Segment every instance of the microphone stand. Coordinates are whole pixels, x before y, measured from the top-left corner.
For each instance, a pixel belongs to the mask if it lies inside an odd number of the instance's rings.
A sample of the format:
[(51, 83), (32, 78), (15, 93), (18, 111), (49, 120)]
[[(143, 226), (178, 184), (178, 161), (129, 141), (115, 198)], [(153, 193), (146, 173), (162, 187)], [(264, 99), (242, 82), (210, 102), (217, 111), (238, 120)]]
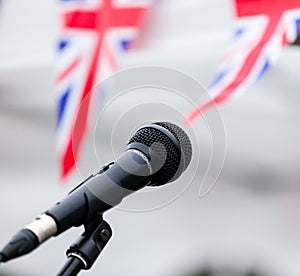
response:
[(98, 217), (84, 226), (86, 230), (84, 232), (75, 243), (70, 246), (66, 253), (68, 258), (68, 260), (61, 270), (58, 272), (57, 276), (74, 276), (79, 274), (82, 269), (87, 270), (91, 268), (112, 235), (112, 230), (108, 223), (104, 221), (102, 217)]

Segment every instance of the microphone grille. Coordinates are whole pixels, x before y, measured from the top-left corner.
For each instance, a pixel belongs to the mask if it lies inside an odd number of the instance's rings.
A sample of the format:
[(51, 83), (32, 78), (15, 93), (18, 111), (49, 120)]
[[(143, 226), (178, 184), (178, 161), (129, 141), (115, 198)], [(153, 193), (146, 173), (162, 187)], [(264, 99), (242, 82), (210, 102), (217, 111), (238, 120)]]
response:
[(183, 171), (187, 168), (191, 160), (192, 154), (192, 149), (191, 142), (184, 130), (175, 124), (168, 122), (158, 122), (154, 124), (156, 124), (161, 126), (169, 130), (178, 140), (181, 148), (182, 158), (183, 158), (182, 162), (185, 162), (181, 165), (183, 165)]
[[(192, 150), (191, 143), (186, 133), (179, 127), (173, 123), (165, 122), (156, 122), (140, 129), (133, 135), (128, 144), (139, 143), (144, 145), (151, 149), (155, 156), (159, 161), (164, 162), (157, 172), (153, 174), (151, 184), (149, 185), (155, 186), (162, 185), (178, 178), (187, 167), (190, 162), (192, 154)], [(161, 145), (163, 145), (163, 150), (161, 146)]]

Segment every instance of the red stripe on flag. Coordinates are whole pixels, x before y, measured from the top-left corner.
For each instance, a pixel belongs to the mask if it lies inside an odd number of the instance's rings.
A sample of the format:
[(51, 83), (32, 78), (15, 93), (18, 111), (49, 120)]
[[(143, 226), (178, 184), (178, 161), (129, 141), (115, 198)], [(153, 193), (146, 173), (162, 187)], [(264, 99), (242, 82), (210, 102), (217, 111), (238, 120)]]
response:
[(104, 5), (106, 6), (94, 11), (79, 11), (69, 12), (64, 15), (64, 24), (65, 28), (89, 29), (91, 30), (99, 29), (105, 29), (108, 27), (135, 27), (139, 25), (142, 18), (143, 13), (145, 12), (145, 8), (114, 8), (108, 5)]
[(57, 81), (59, 82), (65, 79), (73, 70), (79, 63), (81, 60), (80, 56), (79, 58), (78, 56), (67, 68), (58, 75)]
[(97, 13), (94, 11), (75, 11), (64, 14), (64, 26), (67, 28), (71, 28), (90, 29), (97, 29), (98, 23), (99, 25), (98, 19), (97, 21), (99, 15), (101, 19), (101, 10), (97, 11)]
[(87, 80), (86, 84), (84, 88), (78, 108), (78, 111), (75, 122), (73, 125), (71, 133), (69, 142), (65, 152), (62, 156), (61, 165), (61, 179), (65, 179), (74, 167), (77, 159), (78, 154), (81, 143), (83, 138), (86, 133), (88, 111), (91, 97), (90, 93), (93, 87), (96, 78), (98, 58), (99, 56), (102, 44), (102, 36), (100, 36), (97, 43), (94, 53), (92, 57), (92, 61)]
[(187, 117), (187, 122), (191, 122), (201, 115), (202, 112), (208, 108), (213, 106), (215, 104), (219, 104), (225, 101), (245, 80), (249, 75), (253, 69), (266, 44), (270, 39), (274, 33), (280, 19), (281, 14), (276, 17), (272, 19), (269, 23), (265, 32), (261, 39), (254, 49), (249, 53), (243, 65), (237, 75), (232, 82), (223, 89), (213, 100), (213, 102), (210, 102), (199, 108), (192, 111)]
[(117, 70), (118, 64), (116, 59), (112, 52), (109, 48), (110, 47), (106, 47), (109, 45), (103, 45), (103, 54), (107, 57), (112, 70), (114, 71)]
[(219, 103), (225, 100), (229, 95), (235, 91), (238, 87), (249, 75), (253, 69), (259, 58), (265, 45), (269, 42), (271, 38), (274, 33), (280, 19), (281, 15), (280, 15), (276, 18), (272, 18), (269, 23), (265, 32), (262, 38), (257, 45), (249, 54), (241, 69), (238, 74), (234, 79), (218, 96), (214, 98), (215, 103)]
[(295, 9), (300, 7), (300, 0), (235, 0), (236, 9), (236, 13), (238, 17), (252, 16), (255, 15), (262, 14), (266, 14), (272, 16), (280, 14), (287, 10)]
[[(142, 15), (146, 10), (143, 6), (143, 8), (128, 7), (120, 8), (112, 6), (110, 0), (105, 0), (94, 11), (82, 11), (78, 10), (66, 13), (63, 19), (66, 30), (73, 29), (83, 29), (97, 32), (98, 37), (90, 68), (84, 89), (82, 93), (80, 104), (77, 110), (79, 110), (73, 126), (72, 126), (70, 138), (67, 144), (66, 150), (62, 153), (60, 161), (61, 165), (61, 179), (65, 179), (74, 167), (79, 151), (80, 146), (86, 133), (88, 112), (91, 98), (90, 92), (95, 84), (96, 76), (100, 54), (104, 45), (103, 40), (105, 36), (105, 32), (110, 28), (121, 27), (138, 27)], [(114, 66), (116, 66), (115, 62), (109, 57)], [(63, 74), (67, 75), (68, 71)], [(65, 76), (61, 76), (62, 79)]]

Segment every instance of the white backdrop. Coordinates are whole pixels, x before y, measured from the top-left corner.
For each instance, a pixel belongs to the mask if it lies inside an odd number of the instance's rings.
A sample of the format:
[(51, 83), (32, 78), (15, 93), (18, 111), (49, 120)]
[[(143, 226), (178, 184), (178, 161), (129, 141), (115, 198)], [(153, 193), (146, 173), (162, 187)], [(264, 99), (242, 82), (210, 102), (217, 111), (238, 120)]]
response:
[[(298, 146), (299, 136), (299, 62), (300, 48), (288, 48), (282, 55), (276, 66), (243, 97), (221, 108), (227, 137), (227, 154), (223, 171), (215, 188), (204, 198), (198, 198), (199, 180), (204, 176), (199, 173), (187, 191), (173, 203), (152, 212), (137, 213), (118, 210), (110, 211), (105, 217), (113, 226), (114, 236), (89, 275), (186, 275), (190, 271), (205, 264), (234, 265), (242, 270), (254, 264), (271, 275), (299, 276), (300, 236), (299, 212), (300, 208), (299, 173), (300, 150)], [(55, 1), (21, 0), (4, 0), (1, 7), (0, 18), (0, 124), (1, 131), (0, 162), (1, 179), (0, 189), (0, 246), (4, 245), (18, 229), (29, 222), (37, 215), (66, 194), (80, 179), (76, 174), (68, 186), (58, 186), (57, 181), (58, 170), (55, 149), (55, 112), (54, 89), (55, 42), (57, 31), (57, 6)], [(225, 0), (192, 0), (186, 1), (164, 0), (155, 11), (156, 17), (146, 48), (135, 51), (122, 60), (122, 68), (152, 64), (170, 67), (190, 75), (205, 86), (211, 81), (219, 59), (228, 43), (232, 21), (229, 2)], [(46, 243), (33, 253), (0, 267), (0, 271), (17, 275), (53, 275), (65, 261), (64, 252), (72, 241), (79, 235), (80, 231), (73, 230)], [(83, 154), (82, 165), (85, 176), (97, 169), (98, 164), (94, 164), (87, 154)], [(103, 160), (112, 160), (113, 156), (99, 140), (96, 145), (103, 154)], [(210, 140), (206, 137), (200, 138), (203, 155)], [(93, 146), (90, 138), (84, 150), (90, 152)]]

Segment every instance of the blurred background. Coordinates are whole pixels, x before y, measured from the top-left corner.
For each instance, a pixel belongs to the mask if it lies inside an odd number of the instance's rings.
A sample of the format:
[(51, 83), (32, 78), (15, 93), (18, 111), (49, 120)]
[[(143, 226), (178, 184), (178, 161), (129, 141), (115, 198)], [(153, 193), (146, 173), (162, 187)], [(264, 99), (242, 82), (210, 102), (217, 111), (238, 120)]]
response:
[[(204, 176), (201, 167), (209, 154), (210, 136), (202, 133), (201, 122), (196, 127), (200, 152), (200, 165), (196, 162), (185, 176), (176, 182), (175, 187), (183, 192), (169, 204), (151, 211), (139, 212), (117, 208), (106, 213), (104, 217), (112, 226), (114, 235), (91, 271), (86, 275), (141, 275), (145, 276), (234, 275), (278, 275), (295, 276), (300, 274), (299, 260), (300, 256), (300, 188), (299, 108), (300, 96), (299, 92), (300, 50), (296, 45), (285, 48), (276, 65), (242, 97), (228, 103), (220, 108), (226, 135), (226, 158), (221, 174), (212, 190), (203, 197), (199, 196), (200, 183)], [(2, 0), (0, 7), (0, 125), (1, 131), (0, 162), (1, 177), (0, 192), (0, 247), (4, 246), (14, 233), (62, 197), (83, 178), (100, 168), (88, 154), (95, 149), (91, 136), (86, 143), (80, 162), (81, 171), (76, 173), (65, 186), (58, 184), (58, 165), (56, 152), (55, 51), (58, 29), (58, 6), (56, 1), (19, 0)], [(232, 3), (228, 0), (165, 0), (159, 2), (154, 10), (155, 18), (144, 47), (130, 52), (121, 59), (121, 69), (147, 65), (165, 66), (183, 72), (207, 87), (213, 78), (219, 61), (228, 45), (233, 26)], [(65, 251), (83, 229), (73, 229), (51, 240), (31, 254), (0, 266), (0, 275), (54, 275), (66, 261)], [(115, 159), (110, 148), (96, 135), (95, 146), (101, 155), (100, 160), (101, 164)], [(138, 195), (126, 199), (127, 205), (138, 206), (141, 199)], [(154, 193), (157, 198), (165, 196), (163, 187)], [(158, 110), (155, 119), (163, 116)], [(100, 132), (106, 133), (105, 125)]]

